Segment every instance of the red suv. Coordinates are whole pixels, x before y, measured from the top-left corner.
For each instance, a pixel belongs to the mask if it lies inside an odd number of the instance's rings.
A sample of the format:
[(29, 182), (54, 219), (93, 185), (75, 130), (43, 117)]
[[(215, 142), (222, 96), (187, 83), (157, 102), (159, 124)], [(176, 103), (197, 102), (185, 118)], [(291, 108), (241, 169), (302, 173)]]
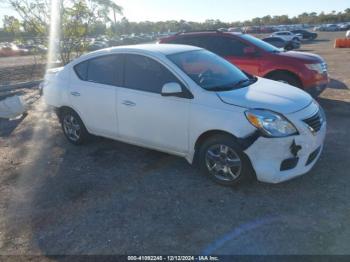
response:
[(317, 55), (309, 53), (291, 51), (285, 52), (259, 39), (248, 34), (237, 33), (216, 31), (205, 31), (199, 32), (180, 33), (160, 40), (159, 43), (180, 44), (199, 46), (215, 53), (223, 57), (230, 62), (234, 64), (247, 73), (287, 83), (301, 88), (312, 93), (325, 87), (328, 83), (327, 65), (323, 59)]

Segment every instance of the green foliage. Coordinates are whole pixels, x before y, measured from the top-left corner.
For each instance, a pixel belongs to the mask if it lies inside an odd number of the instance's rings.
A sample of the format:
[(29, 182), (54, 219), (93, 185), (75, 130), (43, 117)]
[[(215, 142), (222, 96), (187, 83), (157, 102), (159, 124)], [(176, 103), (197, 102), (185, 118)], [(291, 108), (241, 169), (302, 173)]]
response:
[(4, 31), (8, 33), (11, 33), (13, 36), (14, 37), (19, 34), (21, 29), (21, 25), (20, 21), (16, 18), (12, 16), (8, 16), (6, 14), (3, 20)]
[[(112, 0), (58, 0), (60, 8), (59, 13), (60, 25), (60, 29), (59, 53), (61, 59), (64, 64), (68, 63), (74, 55), (79, 55), (87, 50), (87, 37), (91, 32), (91, 28), (98, 32), (105, 31), (106, 28), (101, 28), (101, 24), (105, 24), (112, 21), (116, 21), (116, 15), (122, 13), (122, 8)], [(23, 27), (26, 32), (30, 31), (34, 37), (47, 37), (49, 33), (50, 18), (51, 12), (50, 0), (5, 0), (18, 14), (21, 18)], [(110, 18), (110, 13), (113, 13), (113, 19)]]

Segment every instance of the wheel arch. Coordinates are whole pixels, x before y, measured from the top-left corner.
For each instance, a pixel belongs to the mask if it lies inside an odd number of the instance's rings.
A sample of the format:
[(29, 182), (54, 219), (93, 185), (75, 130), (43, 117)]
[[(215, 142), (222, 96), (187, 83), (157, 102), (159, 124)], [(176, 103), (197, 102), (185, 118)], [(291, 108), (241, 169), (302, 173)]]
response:
[(287, 74), (293, 77), (299, 82), (301, 88), (302, 87), (303, 89), (303, 84), (302, 80), (297, 73), (290, 71), (292, 70), (282, 69), (278, 69), (270, 71), (263, 76), (265, 78), (266, 78), (270, 79), (273, 75), (281, 73), (283, 74)]
[(57, 108), (55, 109), (57, 110), (55, 110), (58, 117), (61, 122), (61, 116), (63, 112), (69, 111), (73, 111), (81, 118), (80, 114), (75, 110), (71, 107), (67, 106), (61, 106)]
[(77, 114), (87, 130), (88, 130), (89, 134), (91, 132), (88, 126), (87, 126), (85, 121), (79, 111), (70, 106), (64, 105), (61, 106), (55, 109), (58, 118), (61, 123), (61, 114), (66, 111), (72, 111)]
[(223, 130), (219, 130), (213, 129), (215, 130), (210, 130), (206, 131), (200, 135), (197, 139), (195, 143), (194, 150), (194, 154), (192, 164), (197, 165), (199, 164), (199, 150), (201, 145), (208, 139), (214, 136), (220, 135), (224, 135), (232, 137), (240, 148), (244, 158), (246, 159), (248, 165), (251, 172), (251, 175), (256, 178), (255, 170), (254, 170), (253, 166), (249, 157), (245, 152), (245, 150), (253, 144), (260, 136), (260, 132), (256, 131), (243, 138), (240, 138), (229, 132)]
[(194, 152), (193, 159), (193, 163), (198, 163), (198, 154), (200, 146), (208, 139), (211, 137), (218, 135), (226, 135), (230, 136), (236, 140), (237, 142), (238, 138), (234, 135), (226, 131), (217, 129), (212, 129), (214, 130), (208, 130), (203, 133), (200, 135), (198, 137), (194, 145)]

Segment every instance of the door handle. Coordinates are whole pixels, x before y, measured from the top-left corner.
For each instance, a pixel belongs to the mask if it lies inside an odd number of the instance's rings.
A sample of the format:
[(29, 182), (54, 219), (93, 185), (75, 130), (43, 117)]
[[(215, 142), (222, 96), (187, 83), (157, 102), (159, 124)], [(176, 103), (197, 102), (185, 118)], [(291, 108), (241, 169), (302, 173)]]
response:
[(73, 96), (76, 96), (77, 97), (82, 95), (78, 92), (71, 92), (72, 97)]
[(130, 107), (136, 106), (136, 103), (133, 102), (128, 100), (125, 100), (121, 103), (126, 106), (132, 106)]

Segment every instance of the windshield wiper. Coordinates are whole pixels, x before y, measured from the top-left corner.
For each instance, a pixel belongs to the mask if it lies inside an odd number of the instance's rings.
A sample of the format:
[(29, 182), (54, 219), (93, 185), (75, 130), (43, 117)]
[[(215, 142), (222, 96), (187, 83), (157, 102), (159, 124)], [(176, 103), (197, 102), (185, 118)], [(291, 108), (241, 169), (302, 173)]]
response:
[[(250, 77), (252, 78), (243, 79), (233, 84), (229, 84), (220, 86), (218, 86), (207, 88), (205, 89), (212, 91), (228, 91), (239, 88), (245, 87), (250, 85), (256, 82), (259, 79), (256, 77)], [(246, 83), (248, 84), (245, 84)]]
[(241, 87), (242, 87), (244, 83), (248, 83), (248, 85), (250, 85), (254, 83), (258, 80), (257, 77), (251, 77), (253, 78), (243, 79), (234, 84), (234, 88)]

